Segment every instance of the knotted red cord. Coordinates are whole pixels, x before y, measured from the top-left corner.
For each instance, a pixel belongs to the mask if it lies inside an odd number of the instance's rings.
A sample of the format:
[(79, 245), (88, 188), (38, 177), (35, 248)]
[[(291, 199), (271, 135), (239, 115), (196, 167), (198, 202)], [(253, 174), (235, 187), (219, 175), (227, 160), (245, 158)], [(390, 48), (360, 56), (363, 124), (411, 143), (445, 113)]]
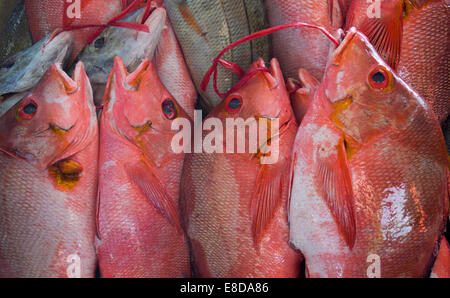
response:
[[(200, 88), (205, 92), (212, 75), (213, 77), (213, 87), (216, 93), (219, 97), (224, 98), (241, 87), (252, 77), (260, 71), (269, 71), (266, 67), (257, 68), (244, 75), (244, 73), (237, 64), (220, 59), (227, 51), (234, 47), (238, 46), (238, 45), (262, 36), (268, 35), (274, 32), (293, 27), (302, 27), (318, 29), (322, 32), (334, 43), (339, 47), (339, 43), (324, 27), (301, 22), (297, 22), (295, 23), (285, 24), (262, 30), (242, 38), (232, 43), (221, 51), (216, 58), (213, 59), (213, 64), (206, 73), (200, 84)], [(223, 94), (218, 90), (217, 83), (217, 69), (219, 64), (237, 74), (242, 79), (232, 89)]]
[[(105, 24), (96, 24), (76, 25), (72, 25), (55, 30), (51, 35), (49, 39), (44, 46), (44, 48), (57, 35), (62, 32), (66, 31), (70, 31), (83, 29), (90, 28), (101, 27), (88, 38), (87, 44), (91, 43), (108, 27), (118, 27), (130, 29), (149, 33), (149, 29), (148, 26), (144, 25), (145, 20), (147, 19), (151, 12), (151, 9), (150, 9), (152, 1), (151, 0), (147, 1), (146, 8), (143, 19), (141, 24), (126, 22), (118, 22), (131, 12), (135, 10), (136, 7), (145, 0), (136, 0), (133, 2), (120, 13)], [(124, 4), (127, 1), (123, 1)]]

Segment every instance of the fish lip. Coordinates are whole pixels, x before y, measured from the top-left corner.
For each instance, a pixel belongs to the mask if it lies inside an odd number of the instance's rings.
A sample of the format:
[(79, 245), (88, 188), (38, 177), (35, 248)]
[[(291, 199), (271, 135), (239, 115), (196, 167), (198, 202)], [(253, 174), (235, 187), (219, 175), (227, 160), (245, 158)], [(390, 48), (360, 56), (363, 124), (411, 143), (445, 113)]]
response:
[(347, 31), (347, 33), (344, 38), (340, 45), (336, 48), (331, 57), (330, 60), (332, 64), (337, 66), (340, 62), (340, 58), (347, 47), (348, 47), (358, 34), (360, 34), (355, 27), (352, 27), (351, 29)]

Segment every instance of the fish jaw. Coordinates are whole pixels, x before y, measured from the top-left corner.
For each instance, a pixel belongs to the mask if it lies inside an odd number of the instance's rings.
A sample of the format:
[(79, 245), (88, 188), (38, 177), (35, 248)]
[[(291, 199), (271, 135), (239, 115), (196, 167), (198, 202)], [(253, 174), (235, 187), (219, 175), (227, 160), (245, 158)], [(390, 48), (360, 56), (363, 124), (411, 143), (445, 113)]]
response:
[(35, 86), (50, 66), (55, 63), (64, 63), (71, 53), (74, 43), (74, 35), (70, 32), (64, 32), (59, 34), (48, 43), (48, 37), (35, 44), (31, 47), (20, 52), (8, 59), (6, 67), (0, 67), (0, 95), (27, 91)]

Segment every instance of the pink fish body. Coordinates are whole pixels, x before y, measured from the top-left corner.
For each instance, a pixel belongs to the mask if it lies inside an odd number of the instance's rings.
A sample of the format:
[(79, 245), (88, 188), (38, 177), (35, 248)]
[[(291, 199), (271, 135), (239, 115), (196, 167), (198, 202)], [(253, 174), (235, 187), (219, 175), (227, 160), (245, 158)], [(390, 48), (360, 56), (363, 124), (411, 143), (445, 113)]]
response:
[[(332, 44), (329, 39), (320, 32), (313, 29), (296, 29), (298, 28), (280, 31), (273, 34), (272, 38), (273, 54), (280, 60), (280, 64), (284, 74), (288, 77), (297, 77), (298, 68), (304, 68), (317, 79), (321, 80), (326, 65)], [(327, 29), (331, 34), (335, 34), (338, 29), (342, 27), (343, 23), (342, 11), (339, 2), (336, 0), (271, 0), (266, 2), (267, 13), (270, 26), (273, 26), (297, 22), (303, 22), (321, 26)]]
[(2, 132), (0, 139), (0, 221), (0, 277), (94, 277), (96, 258), (94, 245), (95, 233), (95, 202), (97, 186), (98, 128), (91, 88), (82, 63), (78, 63), (72, 80), (62, 69), (59, 64), (54, 64), (28, 94), (0, 118), (0, 128)]
[(442, 133), (437, 119), (427, 104), (398, 77), (377, 54), (364, 35), (351, 29), (341, 45), (334, 53), (328, 65), (324, 79), (316, 92), (313, 102), (300, 126), (294, 146), (294, 174), (290, 207), (291, 241), (305, 256), (307, 272), (309, 277), (423, 277), (429, 275), (434, 257), (433, 253), (441, 238), (448, 212), (448, 161)]
[[(301, 256), (288, 245), (287, 202), (290, 177), (290, 163), (291, 147), (297, 127), (280, 68), (276, 59), (272, 59), (268, 72), (259, 72), (217, 105), (204, 121), (204, 125), (210, 121), (220, 121), (225, 128), (227, 120), (240, 118), (246, 121), (251, 121), (251, 117), (263, 121), (278, 118), (280, 129), (274, 138), (279, 138), (279, 157), (274, 164), (261, 164), (260, 158), (262, 153), (251, 154), (248, 150), (244, 153), (210, 153), (206, 152), (186, 154), (183, 172), (181, 207), (186, 231), (189, 237), (194, 274), (199, 277), (225, 277), (232, 278), (255, 277), (298, 277), (300, 269)], [(266, 67), (261, 58), (249, 68), (248, 74), (257, 68)], [(248, 143), (250, 133), (239, 127), (235, 131), (242, 131)], [(238, 140), (235, 135), (235, 147)]]
[(189, 118), (160, 81), (152, 64), (146, 58), (133, 73), (128, 74), (122, 60), (117, 56), (105, 96), (106, 103), (101, 116), (99, 172), (99, 190), (97, 214), (99, 242), (97, 246), (100, 270), (102, 277), (189, 277), (190, 271), (188, 248), (181, 227), (178, 209), (179, 186), (183, 164), (184, 154), (174, 154), (171, 149), (171, 141), (176, 131), (171, 131), (171, 122), (178, 117)]

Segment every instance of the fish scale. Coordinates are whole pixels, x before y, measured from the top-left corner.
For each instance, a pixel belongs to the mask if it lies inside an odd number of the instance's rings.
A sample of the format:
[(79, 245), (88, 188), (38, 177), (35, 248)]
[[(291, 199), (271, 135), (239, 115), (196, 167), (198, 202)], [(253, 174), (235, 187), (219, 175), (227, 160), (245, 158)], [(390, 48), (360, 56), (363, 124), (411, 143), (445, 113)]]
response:
[[(299, 28), (291, 29), (292, 28), (273, 33), (272, 39), (273, 55), (280, 60), (280, 64), (286, 77), (296, 78), (298, 73), (298, 69), (303, 68), (313, 75), (316, 79), (320, 80), (325, 69), (332, 44), (328, 38), (316, 30)], [(343, 22), (341, 12), (338, 10), (337, 1), (329, 0), (271, 0), (266, 2), (267, 13), (270, 26), (275, 26), (289, 23), (300, 22), (304, 22), (316, 25), (322, 26), (334, 35), (339, 28), (341, 28)], [(330, 16), (330, 5), (335, 2), (334, 16)]]
[(404, 21), (402, 45), (398, 70), (399, 75), (429, 103), (438, 117), (438, 120), (442, 123), (446, 120), (450, 111), (450, 28), (449, 22), (450, 18), (450, 6), (443, 1), (430, 1), (433, 2), (420, 9), (413, 9)]
[[(212, 108), (222, 100), (216, 95), (211, 84), (205, 92), (201, 91), (199, 87), (203, 76), (207, 71), (213, 58), (224, 48), (234, 41), (259, 30), (264, 29), (264, 10), (253, 8), (262, 5), (260, 0), (243, 1), (207, 0), (184, 1), (166, 0), (165, 5), (172, 25), (182, 48), (186, 62), (190, 70), (194, 82), (208, 109)], [(244, 44), (232, 49), (224, 55), (225, 59), (236, 63), (245, 69), (255, 60), (259, 57), (268, 58), (269, 53), (268, 38), (263, 38), (258, 43)], [(226, 70), (219, 69), (218, 76), (219, 88), (222, 92), (230, 89), (237, 81), (233, 74)], [(247, 13), (248, 9), (253, 9), (251, 13)], [(257, 53), (258, 57), (253, 57), (253, 53)]]

